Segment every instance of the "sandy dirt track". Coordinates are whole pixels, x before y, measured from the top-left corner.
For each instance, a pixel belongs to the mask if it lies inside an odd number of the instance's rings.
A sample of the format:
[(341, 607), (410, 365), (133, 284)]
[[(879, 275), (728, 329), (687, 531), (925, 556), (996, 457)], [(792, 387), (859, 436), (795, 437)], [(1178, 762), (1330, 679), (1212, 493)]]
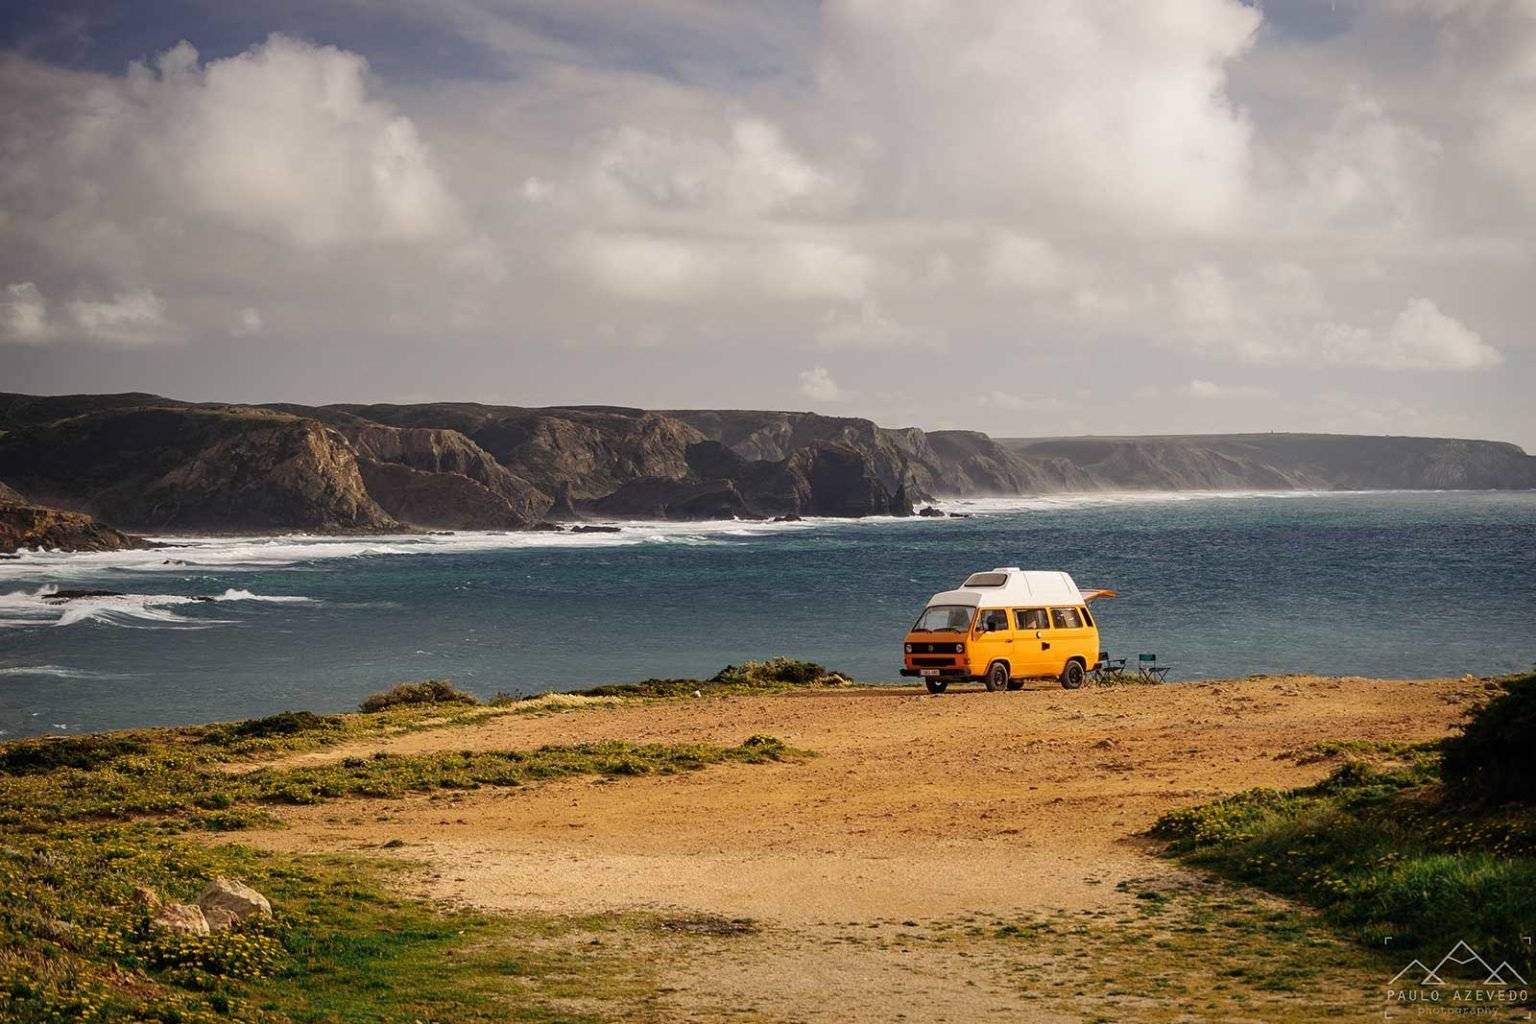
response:
[[(394, 839), (406, 844), (390, 854), (425, 864), (416, 881), (430, 895), (508, 911), (565, 914), (641, 910), (753, 919), (759, 931), (717, 944), (663, 972), (660, 1001), (613, 1015), (682, 1020), (1093, 1020), (1076, 1002), (1025, 997), (1018, 956), (947, 942), (919, 950), (904, 942), (873, 941), (893, 929), (918, 941), (961, 922), (1060, 913), (1106, 916), (1126, 912), (1132, 887), (1201, 884), (1138, 836), (1164, 811), (1254, 786), (1292, 786), (1319, 778), (1329, 764), (1300, 765), (1288, 754), (1329, 739), (1419, 740), (1443, 736), (1482, 686), (1473, 680), (1392, 681), (1270, 676), (1212, 683), (990, 693), (961, 690), (934, 697), (917, 688), (858, 688), (640, 703), (541, 716), (518, 715), (294, 758), (292, 764), (364, 753), (515, 749), (602, 739), (736, 743), (755, 733), (771, 734), (816, 756), (783, 764), (718, 766), (682, 776), (563, 781), (439, 798), (359, 801), (283, 811), (289, 827), (249, 837), (261, 845), (290, 850), (373, 850)], [(1105, 1019), (1283, 1019), (1266, 1013), (1168, 1016), (1156, 999)], [(1049, 980), (1053, 965), (1041, 961), (1035, 981)]]

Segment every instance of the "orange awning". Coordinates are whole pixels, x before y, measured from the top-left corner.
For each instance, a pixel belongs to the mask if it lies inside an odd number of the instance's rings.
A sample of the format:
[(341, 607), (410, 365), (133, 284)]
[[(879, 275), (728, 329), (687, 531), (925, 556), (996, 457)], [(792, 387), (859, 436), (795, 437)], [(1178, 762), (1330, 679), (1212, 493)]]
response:
[(1096, 599), (1103, 598), (1113, 598), (1118, 596), (1118, 591), (1107, 589), (1093, 589), (1080, 591), (1085, 602), (1090, 602)]

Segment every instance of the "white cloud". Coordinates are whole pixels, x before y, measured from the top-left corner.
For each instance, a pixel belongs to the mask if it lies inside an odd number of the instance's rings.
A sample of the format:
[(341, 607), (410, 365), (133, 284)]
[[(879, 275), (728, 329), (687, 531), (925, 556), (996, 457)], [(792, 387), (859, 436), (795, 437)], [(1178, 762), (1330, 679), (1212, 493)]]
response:
[(149, 289), (120, 292), (102, 300), (77, 298), (64, 303), (64, 317), (58, 320), (50, 316), (46, 297), (33, 282), (17, 282), (7, 286), (0, 307), (0, 341), (31, 344), (53, 341), (81, 340), (121, 346), (140, 346), (179, 338), (178, 328), (166, 317), (165, 302)]
[(151, 344), (173, 338), (176, 331), (165, 315), (165, 304), (161, 298), (147, 289), (119, 293), (106, 300), (72, 300), (65, 305), (75, 326), (88, 340), (131, 346)]
[(1404, 229), (1419, 215), (1441, 147), (1422, 132), (1391, 117), (1381, 102), (1353, 84), (1346, 88), (1331, 125), (1315, 137), (1303, 166), (1304, 183), (1302, 208), (1290, 215), (1302, 217), (1302, 223), (1345, 223), (1375, 231)]
[(196, 49), (184, 42), (130, 73), (122, 107), (99, 143), (125, 149), (159, 170), (159, 182), (189, 206), (240, 228), (276, 234), (302, 246), (319, 247), (357, 241), (424, 238), (444, 232), (453, 224), (454, 208), (413, 122), (386, 102), (370, 98), (366, 62), (356, 54), (275, 34), (264, 43), (241, 54), (200, 64)]
[(1442, 312), (1428, 299), (1419, 298), (1411, 301), (1399, 312), (1385, 334), (1360, 326), (1333, 322), (1316, 324), (1309, 343), (1301, 347), (1300, 356), (1314, 355), (1324, 363), (1392, 369), (1469, 371), (1494, 367), (1504, 362), (1502, 353), (1460, 322)]
[(1022, 395), (998, 390), (991, 390), (981, 395), (979, 400), (983, 404), (991, 407), (1013, 411), (1023, 411), (1039, 404), (1040, 400), (1037, 396)]
[(724, 139), (696, 133), (660, 132), (626, 124), (616, 130), (594, 151), (582, 179), (583, 193), (608, 203), (612, 214), (634, 213), (644, 209), (707, 210), (720, 216), (753, 217), (772, 215), (827, 195), (832, 182), (788, 145), (779, 126), (759, 118), (739, 118), (724, 126)]
[(7, 285), (4, 298), (0, 303), (0, 340), (29, 344), (41, 343), (49, 339), (53, 332), (49, 321), (46, 301), (34, 282), (24, 281)]
[(674, 304), (706, 298), (713, 292), (726, 290), (773, 299), (858, 299), (866, 293), (876, 272), (871, 260), (836, 243), (798, 240), (726, 240), (633, 232), (590, 232), (577, 236), (567, 248), (567, 262), (577, 273), (615, 296), (642, 301)]
[(1270, 393), (1266, 389), (1248, 385), (1225, 385), (1201, 378), (1194, 378), (1183, 389), (1184, 394), (1192, 398), (1202, 400), (1251, 399), (1264, 396)]
[(238, 313), (230, 333), (235, 337), (249, 336), (261, 333), (265, 328), (264, 319), (256, 307), (244, 307)]
[(1499, 365), (1503, 360), (1502, 354), (1484, 341), (1478, 334), (1439, 310), (1431, 300), (1420, 298), (1412, 301), (1397, 315), (1387, 335), (1382, 364), (1419, 368), (1476, 369)]
[(635, 234), (593, 234), (579, 235), (571, 245), (570, 256), (577, 268), (604, 289), (620, 297), (661, 302), (682, 302), (711, 287), (721, 277), (721, 267), (702, 247), (687, 240)]
[(800, 372), (798, 390), (801, 395), (819, 402), (835, 402), (844, 397), (842, 390), (826, 368), (822, 366), (818, 366)]
[(1029, 290), (1048, 290), (1061, 287), (1066, 283), (1068, 274), (1065, 260), (1050, 243), (1040, 239), (1005, 231), (995, 234), (987, 253), (985, 271), (986, 278), (993, 287)]
[(844, 348), (889, 349), (913, 347), (920, 348), (943, 348), (943, 336), (903, 324), (873, 301), (864, 301), (851, 308), (836, 308), (826, 311), (814, 332), (814, 338), (821, 345), (828, 348)]
[(1250, 124), (1225, 95), (1225, 68), (1251, 48), (1262, 17), (1256, 8), (1231, 0), (1184, 0), (1180, 3), (1082, 2), (1078, 0), (1038, 0), (1033, 3), (948, 5), (921, 0), (840, 0), (826, 5), (821, 97), (874, 142), (870, 159), (884, 174), (892, 203), (913, 210), (1008, 213), (1070, 221), (1088, 214), (1097, 225), (1203, 231), (1223, 227), (1240, 215), (1248, 185)]

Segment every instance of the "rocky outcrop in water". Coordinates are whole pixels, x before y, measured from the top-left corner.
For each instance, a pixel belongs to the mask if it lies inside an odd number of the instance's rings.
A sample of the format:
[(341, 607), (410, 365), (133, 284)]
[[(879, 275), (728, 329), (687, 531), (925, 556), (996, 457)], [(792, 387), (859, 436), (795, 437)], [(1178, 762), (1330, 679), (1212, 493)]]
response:
[(155, 547), (153, 543), (97, 523), (89, 515), (10, 501), (0, 494), (0, 553), (11, 554), (23, 549), (35, 549), (73, 551), (104, 551)]

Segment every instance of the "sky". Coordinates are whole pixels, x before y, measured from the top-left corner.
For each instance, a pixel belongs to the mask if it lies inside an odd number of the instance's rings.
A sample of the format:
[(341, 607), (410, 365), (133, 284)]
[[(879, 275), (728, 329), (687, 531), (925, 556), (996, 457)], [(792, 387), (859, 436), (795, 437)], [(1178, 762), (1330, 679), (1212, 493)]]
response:
[(0, 390), (45, 393), (145, 390), (191, 400), (324, 402), (423, 401), (795, 409), (1007, 436), (1313, 430), (1492, 438), (1536, 446), (1536, 0), (717, 0), (245, 0), (55, 1), (0, 10)]

